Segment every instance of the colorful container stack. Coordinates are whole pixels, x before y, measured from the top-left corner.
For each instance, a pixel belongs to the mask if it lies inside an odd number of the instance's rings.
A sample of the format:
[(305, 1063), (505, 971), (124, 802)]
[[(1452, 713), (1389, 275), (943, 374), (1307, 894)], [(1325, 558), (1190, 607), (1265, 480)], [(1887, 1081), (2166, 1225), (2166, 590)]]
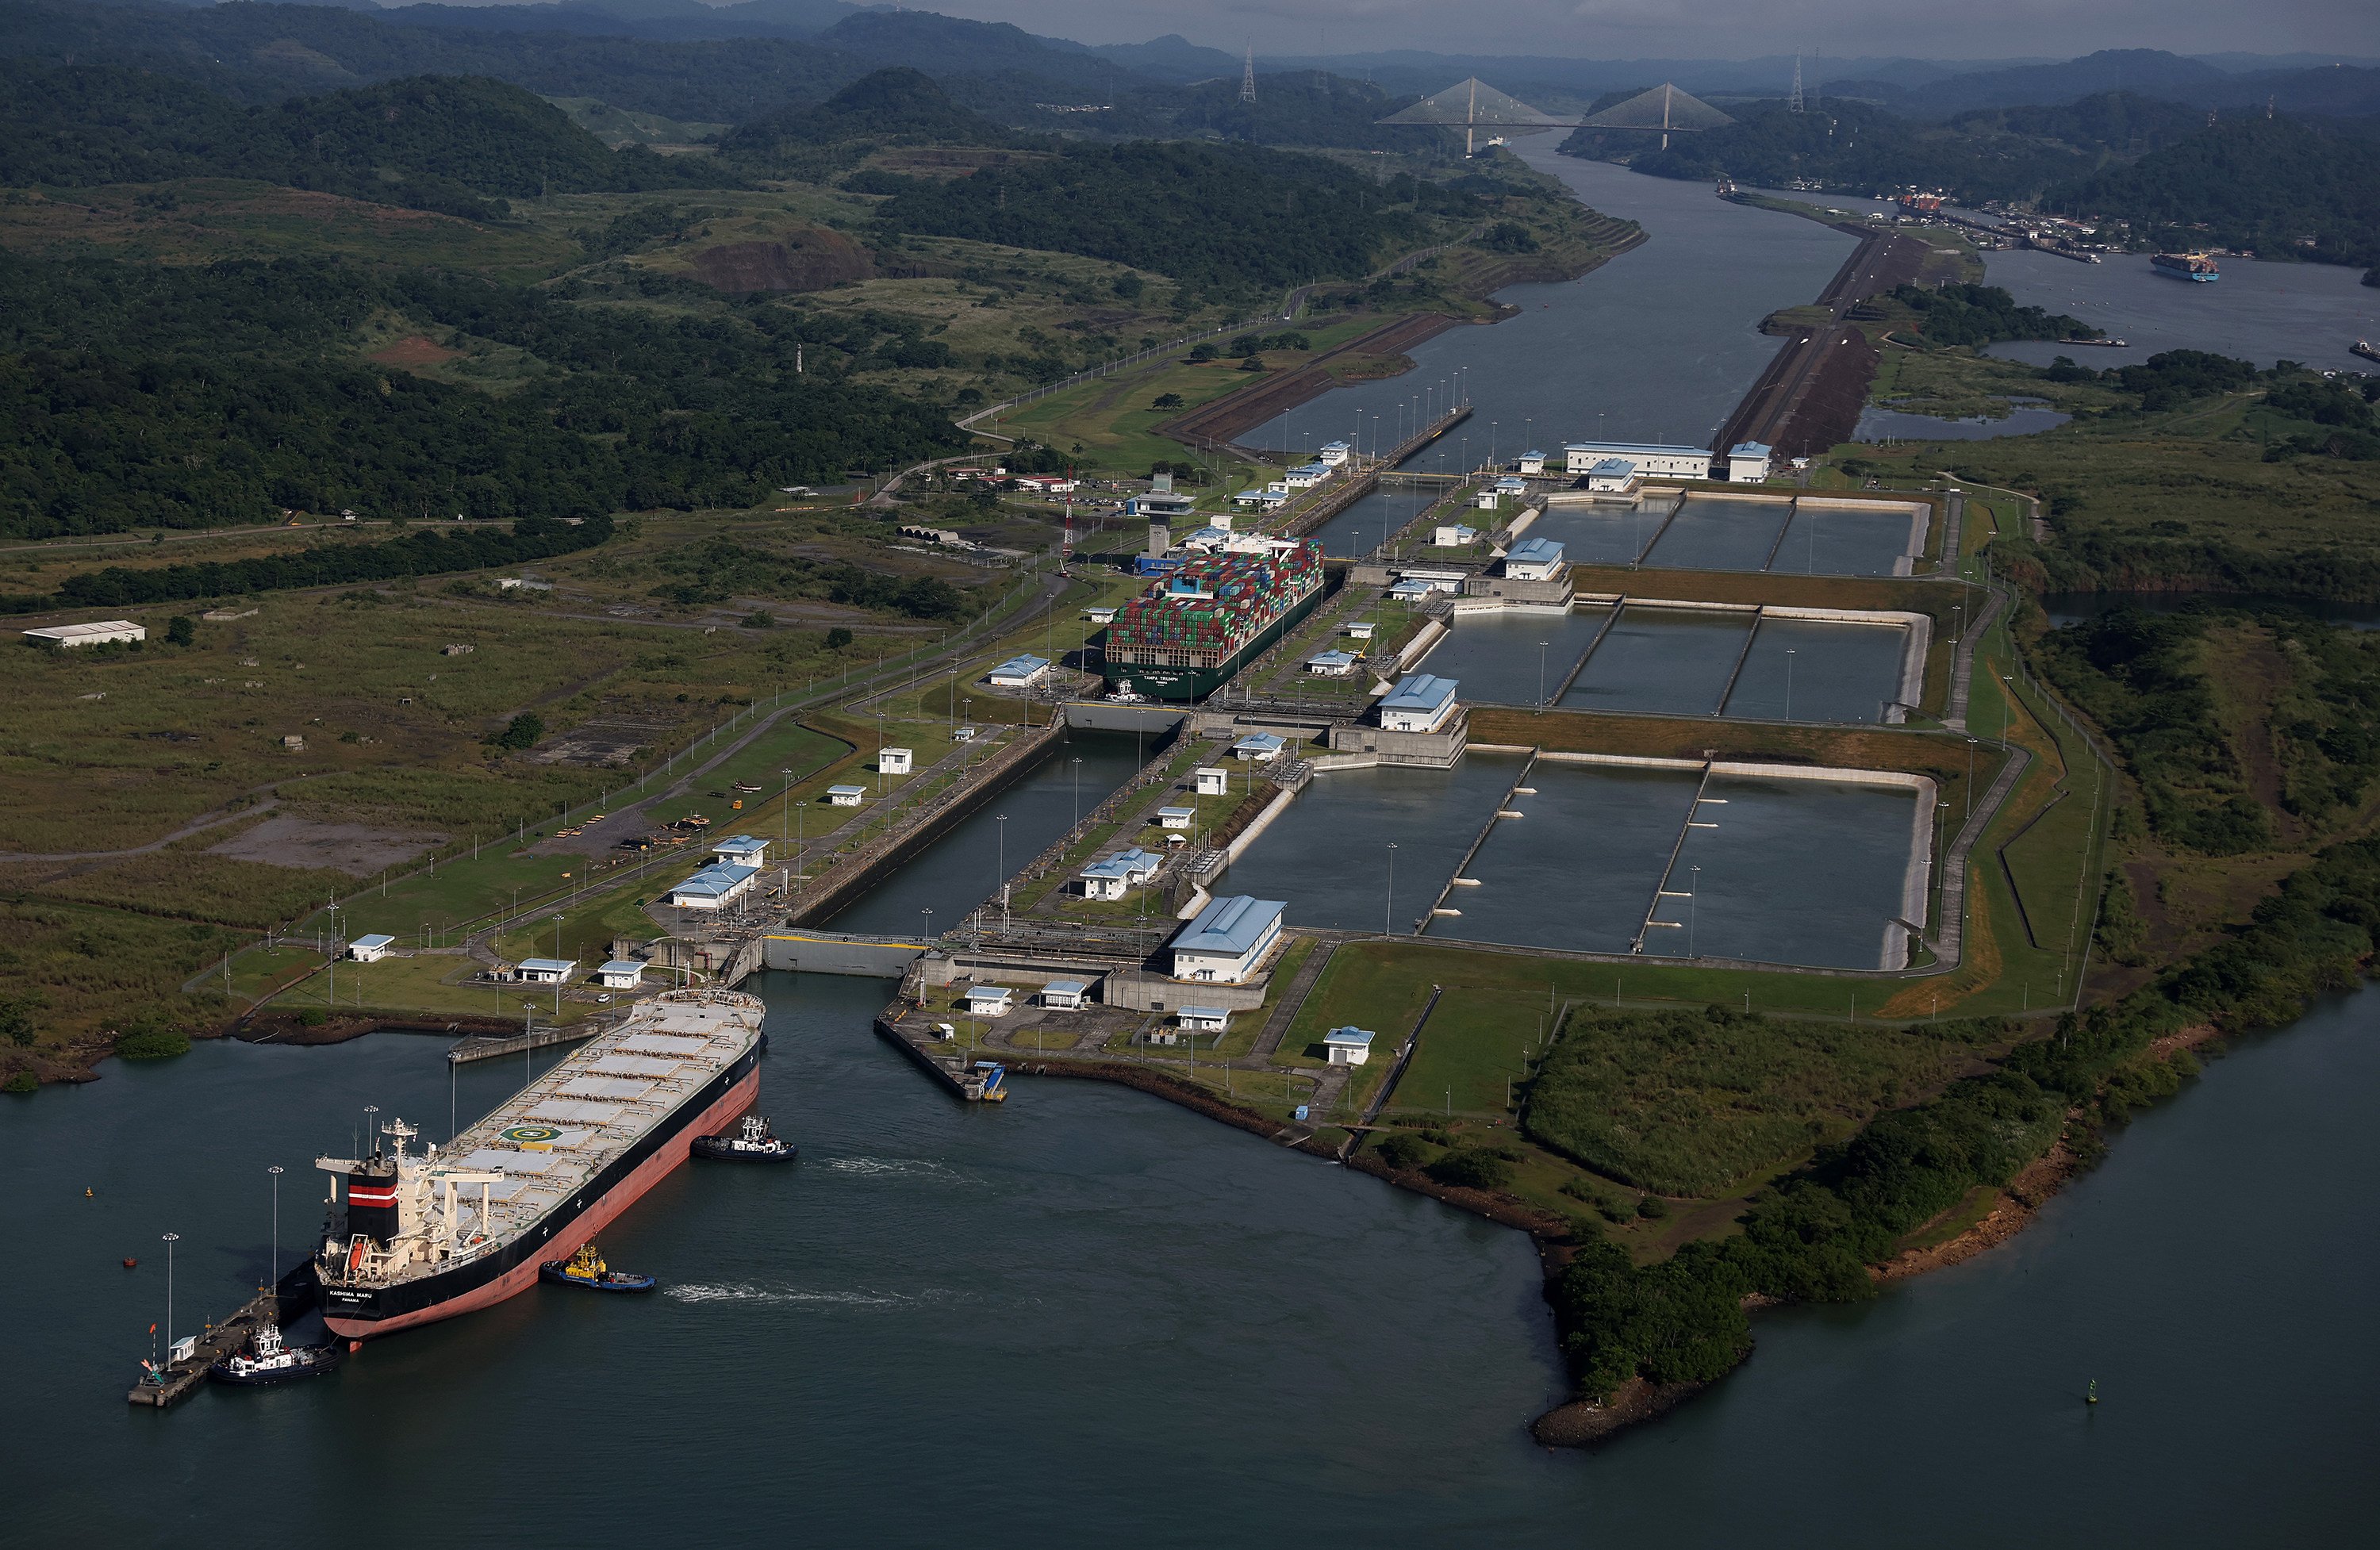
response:
[(1187, 560), (1172, 575), (1124, 607), (1106, 633), (1104, 648), (1109, 680), (1162, 698), (1189, 698), (1206, 694), (1234, 672), (1250, 649), (1260, 650), (1319, 593), (1323, 581), (1321, 553), (1318, 545), (1304, 543), (1270, 553), (1204, 555)]

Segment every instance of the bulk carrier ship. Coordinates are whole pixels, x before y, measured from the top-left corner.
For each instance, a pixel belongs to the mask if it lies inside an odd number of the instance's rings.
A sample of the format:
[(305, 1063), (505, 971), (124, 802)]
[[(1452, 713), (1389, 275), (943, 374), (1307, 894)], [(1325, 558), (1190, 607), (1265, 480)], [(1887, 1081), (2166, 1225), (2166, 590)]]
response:
[(1303, 618), (1321, 594), (1324, 574), (1319, 545), (1299, 541), (1259, 553), (1230, 552), (1188, 558), (1140, 597), (1126, 604), (1104, 634), (1103, 674), (1111, 688), (1160, 700), (1188, 701), (1202, 698), (1228, 681)]
[(638, 1006), (625, 1023), (593, 1038), (441, 1148), (407, 1151), (418, 1130), (398, 1119), (382, 1127), (362, 1158), (318, 1157), (316, 1167), (331, 1174), (328, 1220), (314, 1264), (327, 1327), (352, 1343), (492, 1305), (535, 1284), (541, 1261), (565, 1259), (686, 1158), (694, 1138), (726, 1127), (754, 1101), (763, 1039), (761, 1001), (735, 991), (667, 992)]

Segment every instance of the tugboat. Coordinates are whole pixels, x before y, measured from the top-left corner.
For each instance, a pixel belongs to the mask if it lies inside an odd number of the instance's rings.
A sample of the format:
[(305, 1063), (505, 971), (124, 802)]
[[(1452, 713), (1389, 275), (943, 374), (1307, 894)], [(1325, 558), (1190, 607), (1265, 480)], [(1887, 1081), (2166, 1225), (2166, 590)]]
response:
[(747, 1116), (742, 1120), (737, 1132), (697, 1137), (689, 1147), (694, 1156), (719, 1160), (767, 1162), (792, 1161), (797, 1155), (797, 1147), (775, 1136), (766, 1117)]
[(237, 1350), (209, 1364), (208, 1376), (214, 1381), (236, 1386), (261, 1387), (320, 1375), (335, 1369), (345, 1355), (338, 1341), (316, 1347), (285, 1345), (280, 1328), (270, 1322), (259, 1325), (246, 1350)]
[(2364, 358), (2380, 361), (2380, 345), (2375, 345), (2370, 340), (2359, 339), (2350, 347), (2350, 353)]
[(651, 1276), (611, 1271), (593, 1241), (583, 1244), (568, 1261), (542, 1262), (540, 1266), (540, 1278), (544, 1280), (606, 1292), (640, 1292), (652, 1290), (656, 1283)]

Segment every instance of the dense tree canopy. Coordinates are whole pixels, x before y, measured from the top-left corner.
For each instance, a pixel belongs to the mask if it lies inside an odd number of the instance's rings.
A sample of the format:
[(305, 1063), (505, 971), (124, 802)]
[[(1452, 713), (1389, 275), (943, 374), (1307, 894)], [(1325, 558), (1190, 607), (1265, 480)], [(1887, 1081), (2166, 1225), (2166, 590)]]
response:
[[(752, 505), (779, 485), (832, 479), (963, 445), (964, 438), (935, 410), (881, 391), (793, 370), (803, 320), (780, 309), (710, 318), (576, 305), (546, 290), (419, 272), (383, 274), (322, 260), (169, 268), (93, 262), (67, 265), (0, 256), (0, 534), (34, 537), (145, 527), (198, 527), (275, 519), (284, 508), (417, 516), (552, 517), (644, 508)], [(382, 309), (527, 352), (542, 373), (503, 397), (374, 368), (344, 353), (355, 326)]]
[(200, 176), (238, 176), (473, 216), (499, 213), (487, 197), (532, 197), (551, 193), (722, 185), (719, 169), (656, 156), (640, 148), (613, 152), (550, 103), (520, 88), (484, 79), (420, 77), (249, 109), (186, 81), (140, 70), (102, 66), (36, 70), (0, 68), (0, 183), (80, 186)]
[(902, 230), (1084, 254), (1203, 284), (1288, 285), (1320, 277), (1354, 278), (1367, 273), (1388, 249), (1423, 236), (1427, 213), (1470, 215), (1481, 208), (1472, 197), (1403, 176), (1380, 184), (1328, 160), (1252, 147), (1141, 141), (1112, 147), (1076, 146), (1055, 157), (988, 169), (941, 183), (877, 174), (853, 185), (892, 196), (878, 212), (887, 225)]

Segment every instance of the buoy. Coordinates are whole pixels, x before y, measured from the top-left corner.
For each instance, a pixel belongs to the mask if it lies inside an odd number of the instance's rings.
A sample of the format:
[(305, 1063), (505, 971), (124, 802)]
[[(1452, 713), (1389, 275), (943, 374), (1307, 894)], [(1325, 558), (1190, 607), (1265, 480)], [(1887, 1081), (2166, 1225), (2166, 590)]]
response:
[(94, 1192), (88, 1186), (85, 1191), (86, 1198), (94, 1198)]
[(2086, 1396), (2086, 1405), (2095, 1405), (2100, 1401), (2096, 1390), (2095, 1378), (2090, 1381)]
[(136, 1268), (138, 1264), (137, 1258), (128, 1257), (122, 1260), (122, 1266), (128, 1270)]

